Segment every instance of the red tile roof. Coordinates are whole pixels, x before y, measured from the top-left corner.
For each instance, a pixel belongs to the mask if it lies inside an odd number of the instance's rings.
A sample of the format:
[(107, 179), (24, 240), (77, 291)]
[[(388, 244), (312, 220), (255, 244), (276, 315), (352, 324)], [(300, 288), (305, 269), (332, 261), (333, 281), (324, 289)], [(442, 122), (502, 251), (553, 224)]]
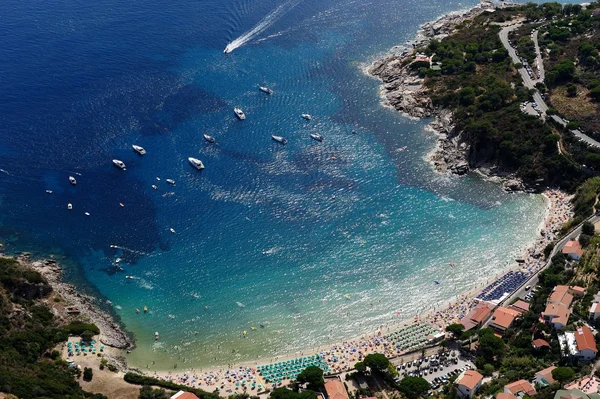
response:
[(518, 300), (510, 306), (513, 308), (520, 311), (528, 311), (529, 309), (529, 303), (522, 300)]
[(497, 394), (496, 399), (518, 399), (513, 394), (504, 392), (501, 392)]
[(179, 391), (170, 398), (173, 399), (199, 399), (196, 395), (190, 392)]
[(542, 339), (537, 339), (533, 341), (532, 344), (535, 349), (540, 349), (545, 347), (550, 348), (550, 344), (546, 341)]
[(560, 285), (555, 287), (553, 291), (548, 300), (548, 303), (561, 303), (568, 307), (570, 306), (573, 300), (573, 295), (569, 293), (569, 286)]
[(583, 252), (581, 245), (578, 241), (572, 240), (573, 241), (569, 241), (564, 247), (563, 246), (562, 253), (567, 255), (570, 254), (575, 254), (580, 257), (582, 256)]
[(510, 309), (503, 307), (498, 307), (492, 316), (492, 324), (496, 325), (505, 329), (510, 327), (515, 319), (520, 313), (514, 309)]
[(460, 379), (459, 384), (464, 386), (467, 388), (472, 391), (477, 385), (478, 383), (482, 381), (483, 377), (480, 373), (474, 370), (468, 370), (464, 372), (464, 376)]
[(535, 374), (542, 376), (547, 382), (551, 384), (555, 382), (554, 378), (552, 376), (552, 371), (557, 368), (555, 366), (551, 366), (547, 368), (539, 371)]
[(593, 351), (593, 352), (597, 353), (596, 343), (592, 332), (589, 327), (585, 326), (577, 327), (577, 331), (575, 333), (575, 338), (577, 345), (578, 350), (580, 351), (588, 349)]
[(329, 399), (349, 399), (348, 394), (341, 380), (337, 377), (333, 379), (326, 379), (325, 384), (325, 388), (327, 395)]
[(514, 395), (519, 394), (517, 393), (523, 392), (528, 395), (531, 396), (535, 394), (536, 392), (534, 387), (528, 381), (524, 380), (520, 380), (509, 384), (505, 385), (505, 390), (507, 390)]

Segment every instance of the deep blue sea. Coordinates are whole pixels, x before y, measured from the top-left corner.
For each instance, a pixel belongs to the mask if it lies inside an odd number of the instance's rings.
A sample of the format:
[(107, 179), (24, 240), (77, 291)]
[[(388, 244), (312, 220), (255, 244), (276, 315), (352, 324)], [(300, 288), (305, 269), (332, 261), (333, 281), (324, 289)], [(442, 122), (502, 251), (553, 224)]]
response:
[[(426, 0), (4, 0), (0, 26), (0, 237), (9, 251), (30, 250), (41, 256), (54, 255), (67, 266), (67, 278), (101, 297), (136, 336), (138, 348), (129, 355), (131, 364), (143, 366), (153, 359), (156, 368), (216, 364), (267, 357), (352, 337), (394, 320), (440, 304), (500, 273), (526, 244), (532, 242), (545, 210), (541, 196), (505, 194), (498, 187), (472, 176), (460, 178), (436, 175), (424, 160), (436, 137), (425, 129), (426, 121), (410, 120), (380, 104), (377, 81), (363, 74), (364, 65), (394, 46), (413, 38), (419, 25), (449, 11), (471, 7), (476, 1)], [(202, 159), (207, 169), (198, 173), (186, 161), (191, 156)], [(237, 121), (232, 110), (237, 105), (247, 113), (246, 121)], [(125, 161), (128, 170), (122, 172), (111, 164), (113, 157)], [(230, 54), (222, 53), (226, 45), (235, 40), (242, 45)], [(132, 151), (131, 144), (142, 145), (148, 152), (143, 158)], [(271, 140), (272, 133), (289, 139), (285, 147)], [(204, 142), (203, 132), (216, 137), (218, 146)], [(258, 91), (259, 84), (275, 90), (271, 97)], [(310, 139), (309, 133), (323, 134), (323, 144)], [(300, 118), (302, 112), (314, 115), (312, 122)], [(69, 184), (70, 174), (78, 180), (76, 187)], [(147, 305), (149, 313), (135, 313)], [(119, 257), (122, 271), (114, 267)]]

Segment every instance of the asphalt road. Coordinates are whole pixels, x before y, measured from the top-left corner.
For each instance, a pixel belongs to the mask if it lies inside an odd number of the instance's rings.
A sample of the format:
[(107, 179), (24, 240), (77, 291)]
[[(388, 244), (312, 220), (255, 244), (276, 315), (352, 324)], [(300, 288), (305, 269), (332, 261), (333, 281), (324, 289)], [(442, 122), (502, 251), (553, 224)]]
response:
[[(538, 61), (540, 80), (533, 80), (525, 68), (521, 68), (518, 70), (522, 78), (524, 84), (527, 88), (536, 90), (532, 97), (538, 106), (538, 110), (542, 113), (542, 118), (545, 120), (548, 107), (541, 95), (535, 87), (535, 84), (544, 80), (545, 76), (545, 71), (538, 43), (538, 31), (536, 30), (532, 37), (536, 50), (536, 63)], [(520, 27), (523, 24), (515, 24), (504, 27), (500, 30), (499, 35), (501, 42), (507, 50), (514, 63), (521, 63), (516, 51), (510, 44), (508, 40), (508, 36), (510, 32)], [(584, 142), (588, 145), (600, 148), (600, 142), (597, 141), (578, 130), (571, 130), (569, 131), (580, 140)], [(566, 128), (567, 123), (564, 119), (552, 114), (551, 118)]]
[[(574, 239), (580, 234), (581, 230), (581, 224), (566, 236), (556, 243), (555, 247), (548, 258), (546, 265), (535, 273), (527, 282), (522, 285), (520, 289), (516, 291), (512, 294), (499, 303), (499, 305), (510, 304), (514, 300), (522, 297), (526, 295), (525, 287), (529, 285), (529, 286), (534, 287), (538, 284), (539, 278), (538, 276), (540, 272), (550, 265), (552, 257), (553, 257), (560, 251), (561, 251), (567, 242)], [(594, 223), (600, 220), (600, 216), (595, 215), (585, 220)]]

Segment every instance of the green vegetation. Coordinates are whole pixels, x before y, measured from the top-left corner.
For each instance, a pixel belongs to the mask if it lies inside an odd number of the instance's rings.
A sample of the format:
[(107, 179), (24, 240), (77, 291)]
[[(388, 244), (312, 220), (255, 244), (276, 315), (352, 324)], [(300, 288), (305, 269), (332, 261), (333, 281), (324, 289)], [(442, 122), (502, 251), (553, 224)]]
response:
[(562, 385), (560, 386), (564, 385), (564, 383), (569, 381), (573, 379), (575, 375), (575, 373), (573, 369), (569, 367), (558, 367), (552, 371), (552, 377)]
[(91, 368), (87, 367), (85, 367), (83, 373), (83, 379), (88, 382), (92, 380), (93, 376), (93, 371)]
[(0, 391), (13, 394), (20, 398), (66, 398), (70, 399), (91, 397), (103, 399), (104, 395), (93, 395), (83, 391), (74, 378), (78, 370), (69, 369), (67, 364), (51, 349), (58, 343), (66, 340), (70, 331), (59, 326), (47, 306), (37, 300), (47, 297), (52, 291), (50, 285), (35, 271), (20, 265), (16, 260), (8, 258), (0, 258)]
[(464, 325), (463, 325), (459, 323), (455, 323), (455, 324), (448, 325), (445, 330), (453, 335), (455, 338), (460, 337), (465, 328)]
[(295, 391), (285, 388), (275, 388), (270, 394), (270, 398), (275, 399), (317, 399), (317, 394), (313, 391), (309, 390), (303, 391), (299, 393)]
[(573, 202), (573, 207), (575, 218), (578, 222), (590, 216), (594, 213), (594, 206), (600, 193), (600, 177), (595, 177), (585, 181), (577, 190)]
[(310, 366), (303, 370), (297, 377), (297, 381), (302, 384), (307, 383), (310, 390), (318, 391), (324, 384), (324, 374), (322, 369), (316, 366)]
[(139, 399), (167, 399), (170, 397), (164, 389), (153, 389), (152, 387), (148, 386), (143, 386), (140, 390)]
[(181, 390), (187, 391), (193, 393), (201, 399), (218, 399), (221, 397), (215, 393), (211, 393), (198, 389), (196, 389), (181, 385), (166, 381), (161, 380), (151, 377), (130, 372), (125, 374), (124, 379), (127, 382), (132, 384), (141, 385), (156, 386), (176, 391)]
[(373, 372), (382, 373), (388, 370), (389, 365), (391, 364), (389, 360), (385, 355), (378, 353), (373, 353), (366, 356), (363, 362), (365, 366), (369, 367)]
[[(460, 139), (469, 144), (468, 160), (471, 165), (494, 164), (501, 170), (515, 173), (531, 187), (559, 186), (568, 190), (574, 190), (582, 180), (582, 169), (578, 162), (582, 162), (587, 150), (579, 148), (580, 144), (576, 142), (575, 161), (572, 156), (565, 156), (557, 151), (557, 142), (562, 138), (552, 128), (537, 118), (520, 112), (519, 104), (530, 100), (532, 94), (524, 86), (508, 54), (499, 39), (499, 26), (489, 24), (489, 19), (507, 20), (518, 14), (513, 10), (497, 10), (493, 15), (485, 13), (466, 23), (454, 33), (440, 41), (431, 41), (422, 51), (433, 57), (432, 61), (441, 63), (441, 70), (437, 71), (420, 67), (419, 74), (425, 77), (425, 85), (434, 105), (452, 109), (457, 130), (462, 132)], [(570, 70), (566, 62), (557, 73), (557, 79), (568, 79)], [(529, 48), (531, 40), (521, 42)]]
[(406, 377), (402, 379), (398, 385), (398, 389), (409, 399), (415, 399), (422, 396), (429, 390), (430, 386), (428, 382), (424, 379), (420, 377)]

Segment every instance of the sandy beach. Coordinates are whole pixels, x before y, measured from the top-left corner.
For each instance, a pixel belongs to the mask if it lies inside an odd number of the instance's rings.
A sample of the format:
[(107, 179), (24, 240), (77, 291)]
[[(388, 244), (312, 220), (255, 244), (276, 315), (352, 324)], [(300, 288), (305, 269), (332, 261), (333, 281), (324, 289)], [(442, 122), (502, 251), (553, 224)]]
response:
[(539, 235), (534, 243), (522, 251), (523, 264), (515, 263), (511, 269), (503, 270), (501, 274), (477, 285), (438, 308), (432, 307), (422, 314), (406, 319), (399, 318), (397, 322), (389, 323), (368, 334), (341, 342), (308, 349), (283, 356), (228, 366), (167, 371), (163, 370), (146, 371), (147, 375), (210, 391), (217, 389), (226, 394), (247, 391), (251, 393), (289, 383), (290, 379), (283, 379), (280, 384), (269, 383), (262, 378), (257, 367), (265, 364), (286, 361), (317, 354), (322, 358), (330, 369), (330, 373), (338, 373), (350, 370), (354, 364), (370, 353), (382, 353), (392, 359), (409, 352), (398, 348), (400, 343), (391, 338), (392, 333), (423, 325), (430, 326), (442, 333), (446, 326), (457, 322), (480, 302), (474, 297), (487, 285), (510, 270), (521, 270), (531, 276), (545, 265), (545, 259), (540, 255), (549, 243), (555, 240), (560, 229), (573, 215), (571, 208), (571, 197), (558, 190), (547, 190), (543, 194), (547, 201), (547, 209), (544, 218), (539, 227)]

